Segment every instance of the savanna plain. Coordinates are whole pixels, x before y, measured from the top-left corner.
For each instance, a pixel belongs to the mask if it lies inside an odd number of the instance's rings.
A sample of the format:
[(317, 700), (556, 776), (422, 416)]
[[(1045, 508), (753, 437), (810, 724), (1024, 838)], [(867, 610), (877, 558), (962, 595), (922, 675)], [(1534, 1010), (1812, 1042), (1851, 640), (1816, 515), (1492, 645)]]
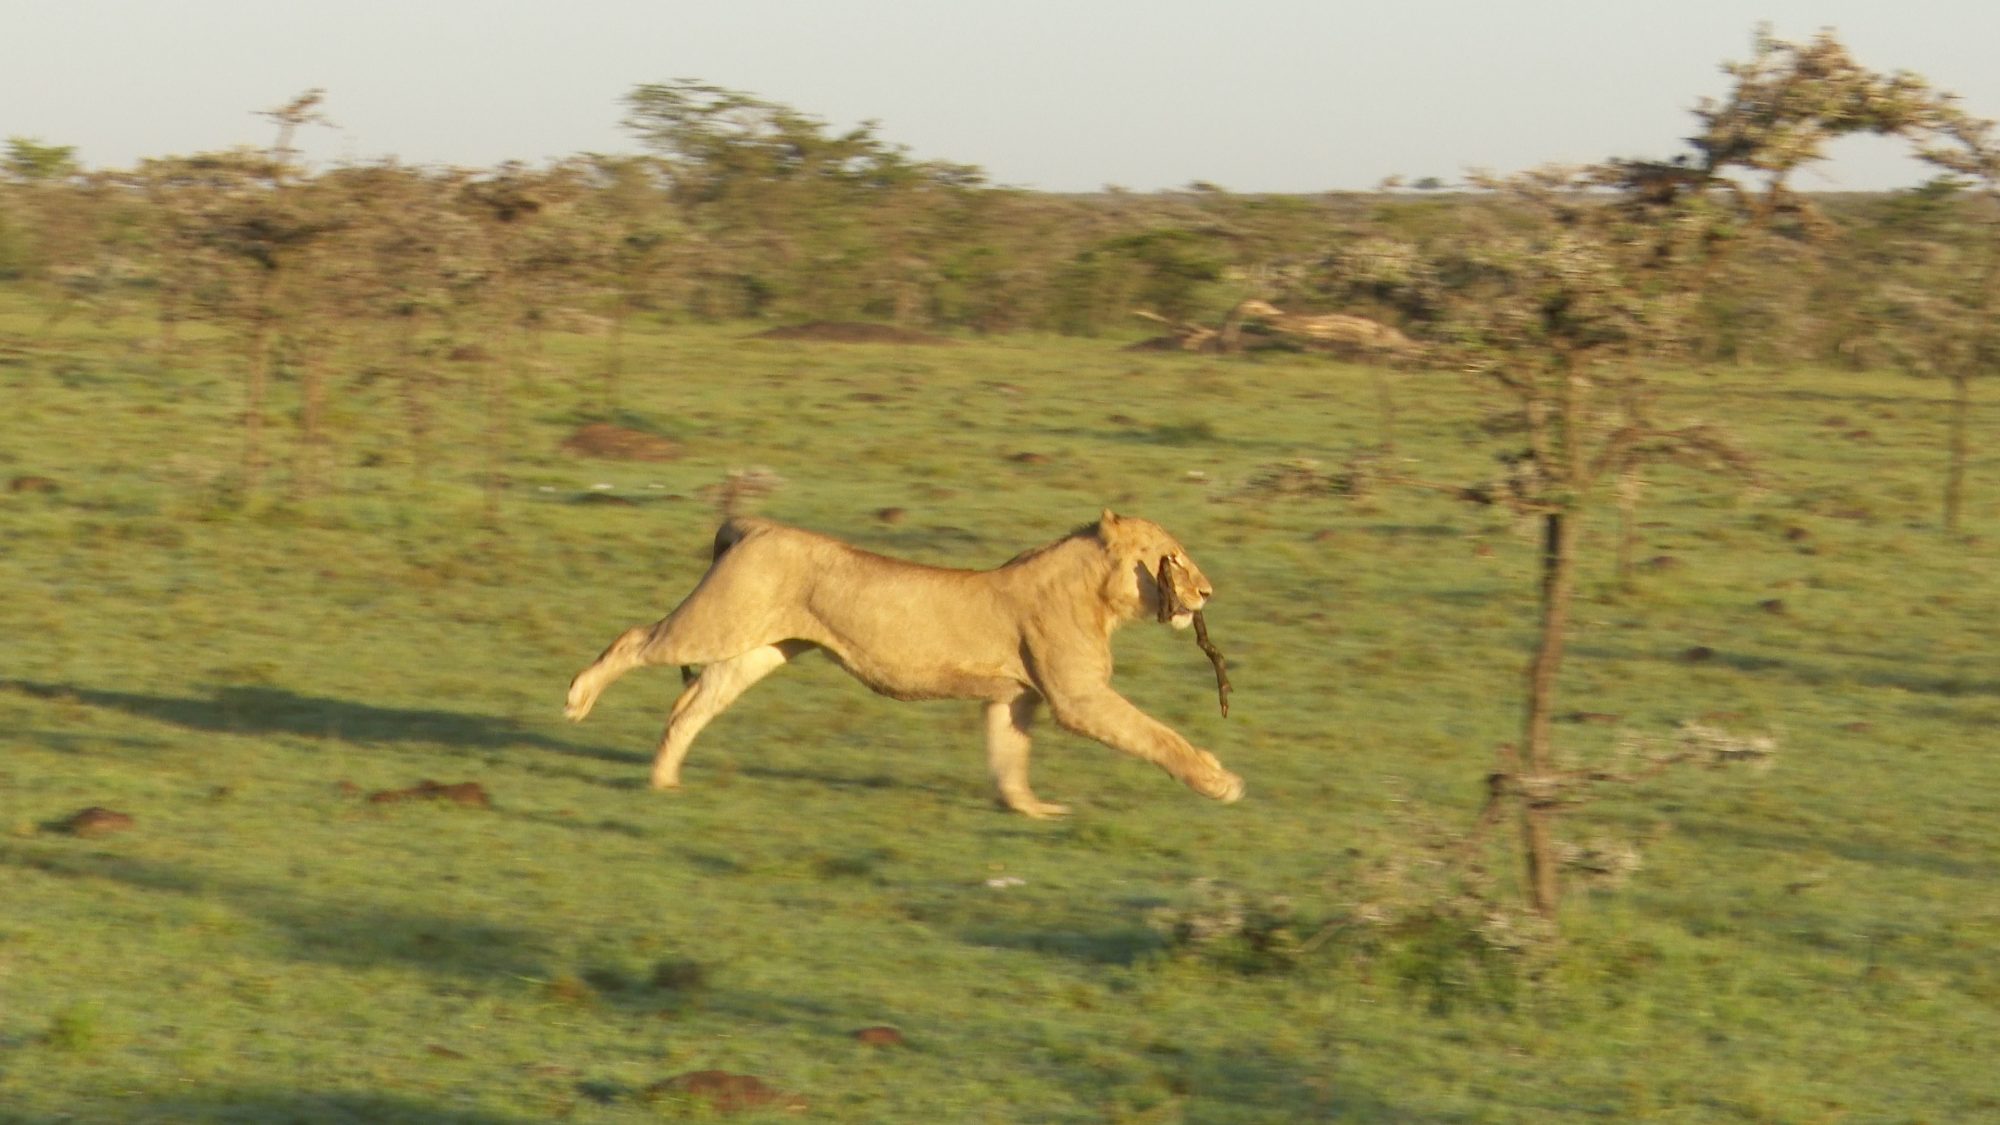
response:
[[(779, 1096), (741, 1118), (877, 1122), (1677, 1121), (1950, 1123), (2000, 1119), (2000, 829), (1993, 820), (2000, 649), (2000, 460), (1976, 457), (1962, 537), (1937, 530), (1943, 389), (1902, 375), (1725, 366), (1660, 372), (1661, 414), (1717, 420), (1758, 460), (1754, 485), (1656, 473), (1644, 495), (1635, 574), (1615, 582), (1609, 515), (1585, 528), (1584, 584), (1561, 690), (1560, 747), (1582, 769), (1696, 724), (1776, 745), (1750, 768), (1668, 770), (1565, 811), (1558, 829), (1580, 860), (1552, 933), (1507, 942), (1444, 924), (1379, 924), (1378, 900), (1443, 884), (1429, 840), (1473, 827), (1499, 744), (1517, 738), (1539, 545), (1506, 513), (1423, 491), (1331, 487), (1352, 457), (1380, 449), (1409, 477), (1473, 481), (1496, 472), (1478, 392), (1452, 372), (1381, 372), (1307, 355), (1224, 357), (1122, 351), (1117, 342), (1017, 335), (933, 347), (768, 341), (743, 324), (655, 326), (630, 334), (619, 409), (594, 408), (598, 339), (555, 333), (515, 376), (498, 430), (467, 367), (441, 363), (426, 456), (411, 453), (394, 375), (364, 353), (330, 375), (323, 473), (293, 489), (289, 382), (274, 387), (268, 483), (255, 497), (234, 490), (243, 395), (233, 343), (195, 331), (163, 355), (140, 323), (43, 323), (27, 299), (0, 293), (0, 479), (0, 566), (0, 1120), (53, 1121), (639, 1121), (723, 1112), (663, 1081), (705, 1069), (752, 1075)], [(1210, 667), (1186, 635), (1140, 624), (1119, 633), (1117, 686), (1246, 778), (1243, 802), (1207, 803), (1147, 765), (1048, 727), (1037, 739), (1036, 788), (1074, 814), (1040, 823), (995, 808), (971, 704), (894, 704), (810, 656), (758, 685), (697, 742), (678, 793), (645, 788), (649, 753), (679, 681), (670, 668), (627, 676), (581, 727), (560, 720), (564, 685), (615, 633), (668, 610), (703, 572), (726, 474), (759, 468), (775, 488), (739, 504), (882, 552), (947, 566), (990, 567), (1115, 508), (1173, 530), (1217, 586), (1207, 625), (1231, 663), (1232, 714), (1218, 715)], [(562, 443), (593, 420), (666, 438), (679, 457), (649, 463), (579, 457)], [(368, 798), (425, 782), (479, 784), (487, 804)], [(1510, 821), (1484, 844), (1500, 897), (1519, 900)], [(132, 818), (114, 834), (63, 832), (64, 818), (95, 805)], [(497, 492), (479, 477), (495, 439), (511, 451)], [(1212, 907), (1222, 939), (1190, 938)]]

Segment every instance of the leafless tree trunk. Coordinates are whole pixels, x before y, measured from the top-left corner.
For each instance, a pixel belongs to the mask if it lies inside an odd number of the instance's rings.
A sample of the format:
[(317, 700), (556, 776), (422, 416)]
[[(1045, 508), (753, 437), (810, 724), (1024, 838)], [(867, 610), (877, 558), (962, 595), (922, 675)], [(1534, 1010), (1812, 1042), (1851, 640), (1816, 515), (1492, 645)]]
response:
[(294, 499), (304, 499), (319, 494), (322, 485), (326, 439), (324, 428), (325, 378), (330, 342), (308, 334), (299, 341), (300, 352), (301, 402), (299, 445), (294, 466), (293, 491)]
[(1522, 802), (1522, 828), (1531, 903), (1538, 913), (1553, 917), (1559, 904), (1560, 891), (1553, 828), (1554, 815), (1552, 726), (1556, 683), (1564, 653), (1574, 586), (1576, 521), (1564, 512), (1551, 512), (1544, 515), (1540, 636), (1528, 670), (1528, 692), (1524, 731), (1524, 771), (1517, 776)]
[(486, 419), (483, 483), (486, 523), (496, 529), (501, 523), (501, 499), (505, 484), (504, 476), (511, 431), (511, 392), (525, 359), (523, 352), (522, 304), (518, 298), (518, 287), (512, 280), (503, 278), (496, 286), (501, 319), (498, 354), (480, 363)]
[(264, 445), (265, 411), (269, 382), (274, 361), (277, 311), (275, 307), (277, 284), (275, 270), (266, 269), (260, 276), (256, 293), (246, 379), (246, 398), (243, 419), (244, 432), (243, 489), (246, 495), (254, 494), (260, 487), (266, 464)]
[(1953, 394), (1948, 424), (1948, 461), (1944, 494), (1944, 527), (1947, 533), (1955, 533), (1960, 529), (1963, 505), (1966, 468), (1969, 452), (1969, 428), (1972, 406), (1970, 377), (1962, 371), (1950, 376)]
[(400, 388), (414, 479), (420, 484), (428, 480), (431, 459), (430, 444), (432, 413), (427, 394), (431, 380), (428, 364), (419, 356), (417, 345), (419, 321), (416, 313), (406, 311), (399, 319), (395, 349), (396, 367), (400, 374)]
[(1379, 367), (1375, 367), (1373, 374), (1380, 412), (1381, 442), (1382, 451), (1386, 454), (1394, 453), (1395, 446), (1396, 403), (1390, 373)]
[(621, 279), (620, 291), (612, 306), (610, 321), (607, 333), (605, 362), (602, 389), (602, 409), (607, 419), (616, 412), (619, 402), (619, 387), (623, 377), (625, 329), (631, 310), (629, 279)]
[(1616, 582), (1621, 589), (1629, 588), (1631, 584), (1637, 543), (1639, 537), (1637, 507), (1644, 484), (1635, 467), (1629, 467), (1620, 473), (1615, 486), (1618, 513), (1615, 576)]

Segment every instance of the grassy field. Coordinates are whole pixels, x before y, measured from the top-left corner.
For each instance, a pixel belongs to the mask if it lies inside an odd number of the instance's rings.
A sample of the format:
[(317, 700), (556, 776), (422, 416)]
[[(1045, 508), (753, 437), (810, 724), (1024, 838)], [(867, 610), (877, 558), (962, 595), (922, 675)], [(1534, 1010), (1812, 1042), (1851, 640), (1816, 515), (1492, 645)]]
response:
[[(1428, 495), (1278, 495), (1256, 486), (1274, 465), (1308, 457), (1331, 469), (1381, 434), (1372, 373), (1303, 356), (1242, 361), (1122, 352), (1109, 342), (1014, 337), (924, 348), (764, 342), (738, 327), (674, 327), (637, 338), (620, 421), (676, 439), (685, 456), (660, 464), (582, 460), (558, 448), (587, 413), (598, 340), (557, 336), (515, 390), (508, 485), (491, 527), (477, 476), (485, 427), (466, 368), (440, 365), (433, 468), (414, 470), (393, 370), (343, 363), (330, 403), (332, 492), (288, 498), (294, 386), (274, 389), (274, 467), (265, 497), (236, 498), (240, 367), (216, 337), (161, 359), (141, 323), (40, 329), (26, 301), (0, 293), (0, 481), (35, 477), (0, 501), (0, 1121), (640, 1121), (713, 1112), (655, 1083), (707, 1068), (749, 1074), (805, 1102), (807, 1120), (870, 1122), (1735, 1121), (1961, 1122), (2000, 1118), (2000, 830), (1993, 818), (2000, 722), (2000, 459), (1976, 463), (1966, 543), (1937, 533), (1942, 389), (1892, 375), (1734, 370), (1669, 375), (1663, 412), (1726, 421), (1766, 472), (1757, 491), (1667, 474), (1649, 491), (1637, 589), (1615, 592), (1600, 524), (1563, 694), (1562, 744), (1581, 761), (1692, 719), (1780, 742), (1771, 770), (1678, 770), (1566, 816), (1566, 839), (1632, 842), (1644, 864), (1620, 884), (1573, 881), (1557, 942), (1503, 955), (1444, 931), (1333, 927), (1413, 856), (1422, 832), (1471, 825), (1497, 744), (1514, 736), (1532, 615), (1534, 547), (1505, 517)], [(751, 465), (785, 479), (759, 510), (882, 551), (950, 565), (990, 566), (1113, 508), (1160, 520), (1186, 542), (1219, 590), (1208, 617), (1236, 684), (1231, 718), (1217, 716), (1208, 666), (1186, 635), (1135, 626), (1118, 639), (1121, 688), (1246, 777), (1246, 800), (1217, 807), (1142, 764), (1050, 729), (1038, 739), (1037, 791), (1077, 809), (1067, 822), (1036, 823), (995, 810), (971, 704), (892, 704), (810, 658), (765, 681), (701, 738), (677, 794), (645, 789), (646, 760), (678, 681), (668, 669), (628, 676), (579, 728), (558, 718), (566, 680), (621, 628), (658, 617), (699, 577), (716, 517), (702, 490)], [(1493, 471), (1477, 397), (1450, 374), (1398, 376), (1396, 441), (1414, 476), (1471, 480)], [(1199, 900), (1206, 879), (1292, 905), (1291, 933), (1328, 936), (1304, 956), (1187, 951), (1148, 920)], [(365, 799), (426, 780), (480, 783), (492, 807)], [(54, 830), (86, 805), (130, 814), (129, 830), (94, 838)], [(868, 1025), (900, 1028), (900, 1045), (858, 1042)]]

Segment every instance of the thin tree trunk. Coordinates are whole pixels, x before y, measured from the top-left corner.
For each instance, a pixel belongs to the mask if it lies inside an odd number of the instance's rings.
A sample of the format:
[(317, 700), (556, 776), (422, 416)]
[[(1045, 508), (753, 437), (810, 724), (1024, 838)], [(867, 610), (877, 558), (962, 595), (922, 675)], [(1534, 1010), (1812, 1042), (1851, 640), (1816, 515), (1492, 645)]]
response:
[(401, 373), (401, 391), (414, 480), (421, 485), (428, 480), (431, 456), (429, 438), (432, 422), (431, 406), (426, 394), (431, 378), (427, 361), (421, 361), (417, 350), (418, 316), (406, 311), (400, 318), (396, 348), (396, 367)]
[(180, 284), (170, 279), (162, 288), (159, 299), (157, 316), (158, 336), (158, 351), (163, 360), (172, 357), (178, 345), (178, 331), (181, 309)]
[(1576, 521), (1564, 512), (1550, 512), (1544, 516), (1540, 637), (1528, 670), (1528, 695), (1524, 735), (1524, 775), (1517, 778), (1522, 794), (1522, 824), (1530, 897), (1534, 909), (1544, 916), (1553, 916), (1559, 903), (1559, 879), (1553, 829), (1554, 797), (1547, 779), (1553, 774), (1552, 725), (1556, 681), (1564, 653), (1574, 582)]
[(629, 290), (622, 288), (613, 306), (611, 321), (607, 334), (605, 363), (602, 392), (602, 409), (606, 419), (610, 420), (618, 408), (620, 384), (624, 365), (623, 346), (626, 322), (630, 314)]
[(1962, 516), (1967, 461), (1969, 456), (1969, 424), (1972, 411), (1971, 379), (1961, 372), (1951, 378), (1953, 394), (1948, 424), (1948, 462), (1944, 495), (1943, 527), (1947, 533), (1959, 532)]
[(1635, 468), (1628, 468), (1621, 472), (1615, 486), (1618, 513), (1615, 578), (1620, 589), (1631, 589), (1638, 534), (1637, 507), (1644, 485)]
[(293, 491), (295, 499), (304, 499), (319, 494), (325, 438), (323, 428), (325, 371), (328, 346), (324, 340), (306, 339), (301, 341), (301, 427), (294, 471)]
[(266, 270), (259, 282), (248, 360), (245, 409), (243, 417), (244, 433), (243, 487), (246, 496), (255, 494), (260, 487), (266, 464), (264, 448), (265, 408), (275, 351), (274, 343), (277, 313), (274, 304), (276, 281), (273, 271)]
[(1381, 448), (1385, 454), (1392, 454), (1395, 449), (1395, 424), (1397, 415), (1393, 384), (1388, 373), (1380, 367), (1373, 369), (1380, 413)]
[(479, 368), (483, 385), (483, 396), (486, 418), (484, 448), (484, 464), (482, 476), (485, 521), (489, 527), (497, 527), (500, 521), (502, 470), (505, 460), (503, 452), (507, 432), (506, 401), (508, 374), (513, 369), (516, 344), (509, 333), (501, 355), (481, 362)]
[(510, 395), (517, 373), (524, 363), (520, 303), (516, 298), (517, 289), (508, 278), (500, 283), (499, 302), (502, 318), (499, 336), (499, 354), (479, 365), (486, 385), (484, 394), (486, 418), (484, 490), (486, 523), (497, 529), (501, 519), (501, 498), (505, 483), (504, 474), (510, 440)]

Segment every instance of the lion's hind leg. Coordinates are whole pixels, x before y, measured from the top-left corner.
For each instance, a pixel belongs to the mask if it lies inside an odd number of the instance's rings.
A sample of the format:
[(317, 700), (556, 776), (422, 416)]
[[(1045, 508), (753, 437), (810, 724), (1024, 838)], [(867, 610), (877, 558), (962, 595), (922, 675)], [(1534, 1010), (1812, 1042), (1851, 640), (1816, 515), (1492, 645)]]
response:
[(678, 788), (681, 765), (695, 737), (710, 721), (729, 707), (746, 689), (813, 646), (808, 642), (792, 640), (754, 648), (740, 655), (707, 664), (675, 701), (664, 731), (651, 774), (652, 788)]
[(596, 660), (574, 677), (568, 689), (564, 713), (571, 721), (580, 722), (588, 715), (597, 699), (610, 684), (624, 674), (645, 663), (644, 652), (656, 626), (639, 626), (627, 630), (612, 642)]
[(591, 665), (579, 672), (569, 685), (564, 714), (574, 722), (586, 717), (603, 691), (624, 674), (645, 665), (680, 665), (684, 684), (696, 680), (693, 666), (706, 665), (772, 642), (778, 638), (754, 632), (742, 624), (743, 616), (732, 611), (732, 601), (711, 588), (707, 580), (671, 614), (650, 626), (636, 626), (620, 634)]

